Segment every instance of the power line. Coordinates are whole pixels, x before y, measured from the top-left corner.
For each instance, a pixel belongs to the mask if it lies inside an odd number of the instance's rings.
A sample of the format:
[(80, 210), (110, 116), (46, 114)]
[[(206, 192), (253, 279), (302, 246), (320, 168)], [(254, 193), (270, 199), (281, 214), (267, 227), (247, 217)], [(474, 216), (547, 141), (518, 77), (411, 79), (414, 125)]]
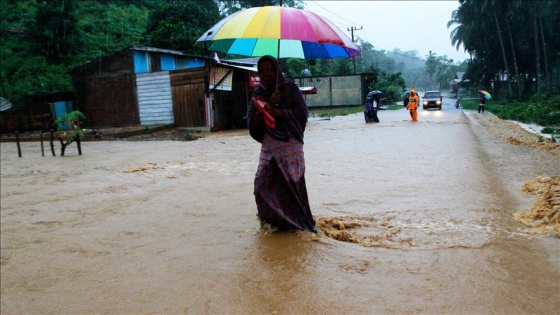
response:
[[(351, 32), (351, 39), (353, 43), (354, 41), (354, 31), (357, 30), (362, 30), (364, 28), (360, 26), (360, 28), (358, 29), (358, 28), (354, 26), (350, 27), (352, 28), (346, 29)], [(354, 55), (352, 58), (354, 71), (354, 75), (356, 72), (356, 67), (355, 58)]]
[[(326, 11), (335, 16), (351, 24), (347, 25), (343, 25), (344, 26), (346, 27), (351, 25), (355, 23), (353, 22), (348, 20), (336, 14), (317, 3), (317, 1), (309, 1)], [(342, 25), (343, 24), (341, 23), (337, 23), (340, 24)]]
[[(422, 61), (426, 61), (426, 60), (419, 57), (412, 56), (400, 53), (377, 47), (377, 50), (383, 50), (387, 52), (388, 53), (390, 53), (398, 55), (405, 57)], [(376, 45), (375, 47), (368, 38), (366, 33), (364, 29), (363, 32), (366, 42), (369, 43), (374, 47), (372, 48), (376, 48)], [(358, 29), (361, 30), (363, 29)]]
[[(363, 27), (357, 28), (353, 26), (354, 22), (348, 20), (329, 10), (318, 3), (318, 1), (308, 1), (319, 7), (327, 12), (340, 19), (349, 23), (351, 25), (346, 25), (342, 23), (339, 23), (332, 21), (337, 27), (341, 28), (345, 28), (351, 32), (351, 36), (352, 42), (355, 42), (354, 31), (361, 31), (365, 38), (366, 42), (370, 43), (374, 48), (373, 44), (369, 39)], [(388, 49), (378, 48), (385, 51), (391, 53), (405, 57), (422, 61), (426, 60), (421, 58), (390, 51)]]

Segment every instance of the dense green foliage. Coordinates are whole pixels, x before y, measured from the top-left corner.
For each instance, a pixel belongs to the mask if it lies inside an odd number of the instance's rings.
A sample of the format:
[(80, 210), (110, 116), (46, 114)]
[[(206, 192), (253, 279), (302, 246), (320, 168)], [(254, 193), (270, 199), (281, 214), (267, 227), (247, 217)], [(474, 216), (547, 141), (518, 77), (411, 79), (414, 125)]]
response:
[[(519, 121), (524, 123), (541, 125), (545, 127), (545, 133), (549, 133), (560, 134), (560, 96), (546, 97), (536, 95), (526, 102), (508, 102), (504, 100), (492, 101), (486, 103), (486, 110), (503, 119)], [(478, 106), (478, 101), (474, 100), (466, 100), (462, 102), (462, 108), (470, 110), (477, 110)]]
[[(370, 90), (379, 90), (383, 92), (382, 98), (387, 98), (391, 100), (400, 100), (402, 97), (402, 91), (405, 90), (405, 81), (402, 77), (400, 72), (395, 73), (393, 74), (381, 71), (378, 76), (376, 82), (370, 86)], [(377, 70), (373, 73), (378, 73)]]
[(459, 64), (455, 63), (452, 59), (447, 58), (447, 56), (439, 56), (431, 51), (430, 51), (425, 63), (426, 69), (426, 73), (431, 82), (435, 82), (438, 85), (436, 86), (427, 87), (431, 90), (441, 90), (447, 87), (449, 83), (448, 82), (454, 78), (457, 72), (464, 72), (467, 68), (468, 64), (466, 60)]
[[(204, 48), (195, 46), (196, 40), (210, 27), (220, 18), (219, 11), (217, 5), (206, 5), (206, 3), (194, 0), (184, 0), (182, 1), (160, 1), (154, 10), (150, 13), (147, 31), (150, 40), (146, 43), (150, 46), (187, 52), (199, 55), (207, 53)], [(208, 21), (214, 21), (209, 23)]]
[[(557, 100), (545, 96), (559, 89), (560, 69), (560, 2), (550, 0), (534, 1), (460, 0), (460, 7), (452, 14), (449, 23), (452, 44), (471, 53), (472, 59), (460, 63), (432, 52), (427, 56), (419, 56), (417, 51), (387, 51), (374, 49), (372, 44), (358, 38), (356, 42), (363, 54), (357, 58), (327, 60), (319, 59), (308, 60), (290, 59), (285, 62), (293, 76), (300, 76), (304, 71), (315, 76), (346, 75), (357, 73), (373, 73), (375, 79), (368, 83), (368, 88), (381, 90), (388, 99), (400, 100), (404, 91), (413, 86), (421, 90), (436, 89), (445, 90), (458, 71), (465, 71), (471, 91), (480, 88), (490, 90), (496, 99), (489, 107), (498, 106), (502, 99), (507, 100), (507, 116), (541, 122), (546, 125), (557, 124), (559, 106)], [(1, 16), (0, 40), (1, 78), (0, 95), (11, 101), (15, 109), (24, 106), (28, 96), (73, 91), (69, 71), (94, 58), (132, 46), (141, 45), (182, 51), (190, 54), (209, 56), (213, 54), (195, 45), (196, 39), (224, 16), (246, 7), (282, 4), (286, 6), (303, 8), (302, 0), (86, 0), (0, 0)], [(523, 110), (512, 110), (512, 105), (524, 101)], [(497, 78), (504, 73), (510, 74), (503, 83)]]
[(195, 54), (207, 53), (194, 45), (196, 38), (221, 18), (217, 2), (211, 1), (187, 0), (164, 1), (156, 0), (52, 0), (48, 1), (28, 0), (0, 0), (1, 14), (0, 50), (1, 64), (1, 96), (11, 101), (15, 109), (24, 105), (28, 96), (72, 91), (70, 70), (94, 58), (137, 45), (157, 46), (159, 48), (180, 50)]
[(61, 131), (69, 131), (69, 132), (66, 138), (66, 144), (69, 144), (76, 140), (77, 136), (83, 136), (84, 132), (80, 125), (83, 121), (87, 120), (85, 116), (82, 112), (78, 111), (71, 111), (73, 112), (66, 113), (57, 118), (54, 123), (58, 125), (58, 130)]
[[(560, 40), (560, 2), (544, 0), (539, 1), (525, 0), (507, 1), (485, 0), (460, 0), (461, 6), (453, 12), (452, 19), (448, 23), (448, 27), (453, 26), (451, 37), (452, 42), (457, 48), (462, 47), (472, 55), (464, 79), (470, 80), (466, 87), (471, 87), (475, 90), (482, 88), (490, 91), (495, 99), (486, 104), (487, 110), (502, 118), (546, 126), (549, 131), (557, 131), (560, 125), (560, 98), (556, 96), (560, 88)], [(475, 109), (479, 103), (465, 101), (463, 107)]]
[(518, 101), (528, 100), (535, 92), (558, 91), (560, 84), (560, 32), (560, 2), (552, 0), (523, 0), (509, 1), (487, 0), (460, 0), (460, 7), (453, 13), (452, 18), (448, 23), (448, 27), (452, 28), (451, 35), (452, 44), (458, 48), (462, 47), (473, 56), (464, 79), (469, 79), (471, 85), (476, 88), (484, 88), (492, 91), (492, 95)]
[(534, 97), (527, 102), (519, 103), (521, 102), (513, 102), (509, 104), (505, 102), (498, 102), (489, 105), (488, 110), (505, 119), (515, 120), (527, 123), (534, 123), (540, 125), (560, 125), (560, 111), (558, 108), (560, 97), (556, 97), (549, 99), (539, 99), (538, 97)]

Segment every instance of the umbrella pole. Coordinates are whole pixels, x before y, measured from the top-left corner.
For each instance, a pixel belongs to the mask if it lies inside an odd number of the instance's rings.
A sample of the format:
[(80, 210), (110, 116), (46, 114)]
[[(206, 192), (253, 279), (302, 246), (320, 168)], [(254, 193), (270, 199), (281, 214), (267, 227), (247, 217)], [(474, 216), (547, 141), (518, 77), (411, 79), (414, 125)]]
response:
[[(277, 56), (277, 67), (276, 84), (276, 90), (278, 90), (279, 80), (279, 75), (280, 69), (278, 60), (280, 59), (280, 39), (278, 39)], [(282, 7), (282, 0), (279, 0), (279, 7)]]
[[(280, 55), (280, 39), (278, 39), (277, 56), (277, 67), (276, 84), (276, 91), (278, 90), (279, 80), (279, 76), (281, 71), (280, 68), (280, 61), (279, 63)], [(280, 6), (282, 5), (282, 1), (280, 0)]]

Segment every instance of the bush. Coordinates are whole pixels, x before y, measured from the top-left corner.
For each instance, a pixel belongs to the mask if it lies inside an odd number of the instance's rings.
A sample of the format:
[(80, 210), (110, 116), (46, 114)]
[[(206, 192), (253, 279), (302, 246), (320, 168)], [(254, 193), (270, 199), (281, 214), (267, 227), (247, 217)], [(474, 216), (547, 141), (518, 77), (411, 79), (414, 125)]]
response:
[[(513, 120), (525, 123), (541, 125), (542, 126), (550, 126), (550, 130), (558, 130), (560, 127), (560, 97), (558, 96), (547, 98), (541, 94), (535, 94), (528, 102), (509, 102), (502, 100), (491, 101), (486, 104), (486, 109), (502, 119)], [(477, 110), (478, 106), (478, 101), (465, 100), (462, 103), (463, 108), (469, 110)]]
[(85, 115), (81, 112), (76, 110), (69, 113), (65, 113), (55, 120), (55, 124), (58, 124), (58, 130), (61, 131), (70, 130), (70, 134), (67, 137), (67, 144), (69, 144), (75, 140), (77, 136), (83, 136), (83, 131), (81, 127), (80, 128), (80, 123), (86, 119)]
[(541, 132), (545, 134), (560, 134), (560, 127), (553, 127), (547, 126), (542, 129)]

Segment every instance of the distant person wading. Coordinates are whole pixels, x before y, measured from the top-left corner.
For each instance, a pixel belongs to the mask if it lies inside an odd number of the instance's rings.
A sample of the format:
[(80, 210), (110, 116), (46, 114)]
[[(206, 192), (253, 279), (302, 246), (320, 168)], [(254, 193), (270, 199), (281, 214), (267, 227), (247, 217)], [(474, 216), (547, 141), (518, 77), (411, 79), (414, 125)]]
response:
[(419, 98), (415, 90), (413, 88), (410, 93), (409, 101), (407, 105), (408, 110), (409, 110), (412, 121), (417, 121), (418, 119), (418, 114), (417, 110), (419, 105)]

